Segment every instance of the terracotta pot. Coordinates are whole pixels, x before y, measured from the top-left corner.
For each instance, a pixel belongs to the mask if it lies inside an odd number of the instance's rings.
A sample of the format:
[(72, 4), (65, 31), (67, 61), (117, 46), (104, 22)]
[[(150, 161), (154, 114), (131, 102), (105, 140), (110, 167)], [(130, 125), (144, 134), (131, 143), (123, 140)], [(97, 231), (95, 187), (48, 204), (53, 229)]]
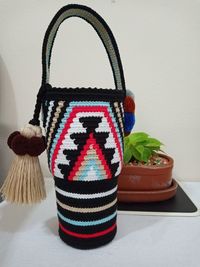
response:
[(118, 191), (117, 194), (119, 203), (120, 202), (130, 203), (133, 202), (143, 203), (152, 202), (158, 202), (167, 200), (175, 196), (176, 194), (177, 189), (178, 185), (176, 181), (172, 179), (172, 183), (170, 187), (166, 189), (161, 190), (157, 190), (151, 191), (153, 190), (145, 191)]
[(172, 182), (172, 176), (173, 160), (172, 158), (168, 156), (163, 154), (159, 154), (160, 156), (165, 158), (168, 160), (168, 164), (162, 167), (144, 166), (124, 165), (118, 179), (118, 190), (121, 191), (139, 191), (160, 190), (165, 189), (170, 187)]

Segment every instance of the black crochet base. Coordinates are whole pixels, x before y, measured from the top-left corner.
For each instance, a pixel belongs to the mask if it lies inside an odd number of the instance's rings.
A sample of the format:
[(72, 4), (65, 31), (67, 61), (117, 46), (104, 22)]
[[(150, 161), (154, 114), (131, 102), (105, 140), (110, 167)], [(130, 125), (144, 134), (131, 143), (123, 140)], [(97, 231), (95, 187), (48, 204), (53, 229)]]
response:
[(122, 167), (123, 149), (123, 101), (124, 95), (123, 91), (107, 89), (78, 88), (74, 89), (58, 88), (54, 89), (49, 84), (44, 97), (43, 111), (44, 117), (44, 126), (46, 130), (47, 150), (49, 167), (54, 177), (57, 203), (57, 211), (59, 226), (59, 235), (64, 242), (74, 247), (84, 249), (95, 248), (103, 245), (111, 241), (115, 236), (117, 227), (116, 223), (117, 213), (117, 179)]
[(61, 229), (59, 227), (59, 235), (62, 241), (63, 241), (67, 244), (75, 248), (80, 249), (94, 249), (103, 246), (107, 244), (113, 240), (115, 236), (117, 231), (117, 226), (112, 232), (107, 235), (103, 237), (99, 237), (94, 240), (93, 239), (89, 239), (84, 242), (80, 239), (71, 237), (63, 233)]
[(89, 182), (77, 181), (72, 182), (54, 177), (55, 184), (58, 216), (60, 238), (66, 243), (76, 248), (85, 249), (96, 248), (110, 242), (115, 236), (117, 227), (116, 224), (117, 212), (117, 178), (105, 180)]

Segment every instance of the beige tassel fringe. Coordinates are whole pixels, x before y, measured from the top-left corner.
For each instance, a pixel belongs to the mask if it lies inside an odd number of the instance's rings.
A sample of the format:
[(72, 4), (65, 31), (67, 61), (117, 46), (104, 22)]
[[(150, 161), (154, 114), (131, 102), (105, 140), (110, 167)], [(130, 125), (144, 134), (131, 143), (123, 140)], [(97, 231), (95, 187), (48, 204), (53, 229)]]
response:
[[(5, 199), (10, 202), (21, 204), (30, 204), (39, 202), (47, 197), (46, 196), (44, 180), (39, 161), (38, 157), (34, 157), (27, 154), (22, 156), (17, 155), (12, 164), (9, 171), (4, 183), (0, 191)], [(22, 128), (21, 134), (29, 138), (33, 136), (41, 137), (42, 135), (41, 128), (37, 126), (29, 125), (23, 129)]]

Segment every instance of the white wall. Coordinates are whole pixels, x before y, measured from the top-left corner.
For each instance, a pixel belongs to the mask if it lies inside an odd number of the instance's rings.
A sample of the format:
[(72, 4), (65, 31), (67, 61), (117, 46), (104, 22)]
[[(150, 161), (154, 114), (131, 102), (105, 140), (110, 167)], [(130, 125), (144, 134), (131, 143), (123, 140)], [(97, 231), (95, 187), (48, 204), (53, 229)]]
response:
[[(200, 141), (200, 107), (199, 103), (200, 89), (200, 1), (194, 0), (141, 0), (99, 1), (78, 1), (93, 8), (103, 16), (113, 31), (118, 43), (120, 50), (125, 72), (127, 87), (135, 93), (137, 106), (136, 114), (137, 118), (135, 131), (145, 131), (165, 143), (165, 149), (175, 160), (174, 177), (184, 181), (200, 180), (200, 161), (199, 157)], [(23, 126), (32, 116), (37, 91), (40, 85), (41, 75), (41, 48), (43, 36), (50, 21), (59, 8), (72, 1), (50, 0), (17, 0), (0, 0), (0, 175), (2, 180), (6, 173), (13, 154), (6, 146), (6, 138), (10, 132)], [(113, 79), (106, 55), (102, 45), (91, 27), (79, 19), (74, 18), (65, 22), (60, 29), (55, 45), (52, 61), (51, 82), (55, 85), (113, 87)], [(42, 164), (45, 175), (49, 175), (46, 163), (46, 156), (42, 155)]]

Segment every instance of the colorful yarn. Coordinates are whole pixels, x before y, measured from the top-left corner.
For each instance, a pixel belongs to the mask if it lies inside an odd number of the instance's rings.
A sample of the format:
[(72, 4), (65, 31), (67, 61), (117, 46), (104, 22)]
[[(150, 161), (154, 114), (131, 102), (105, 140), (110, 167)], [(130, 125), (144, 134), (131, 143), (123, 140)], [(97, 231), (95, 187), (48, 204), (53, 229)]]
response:
[[(119, 108), (117, 111), (117, 119), (114, 115), (109, 104), (105, 102), (93, 101), (85, 102), (87, 101), (72, 101), (60, 113), (59, 119), (57, 118), (51, 117), (51, 121), (55, 128), (55, 121), (59, 120), (58, 128), (54, 135), (54, 139), (50, 141), (48, 149), (49, 153), (49, 165), (53, 175), (60, 178), (64, 178), (64, 173), (69, 179), (80, 180), (82, 179), (86, 181), (91, 178), (84, 177), (86, 178), (77, 177), (74, 172), (79, 170), (78, 169), (74, 169), (72, 174), (62, 171), (57, 164), (59, 162), (66, 166), (69, 165), (69, 159), (63, 156), (64, 151), (68, 150), (77, 152), (78, 148), (77, 146), (71, 137), (72, 135), (78, 138), (76, 142), (80, 142), (81, 135), (83, 139), (82, 144), (89, 138), (89, 134), (93, 129), (91, 123), (96, 124), (95, 135), (96, 137), (98, 135), (100, 139), (104, 138), (105, 148), (103, 149), (113, 149), (113, 163), (119, 163), (119, 166), (113, 175), (119, 175), (121, 168), (121, 163), (123, 155), (122, 152), (122, 139), (123, 131), (121, 127), (122, 125), (122, 119), (123, 115)], [(105, 175), (100, 175), (102, 179), (106, 175), (111, 176), (109, 169), (106, 165), (106, 160), (100, 161), (100, 166), (105, 165)], [(47, 111), (47, 120), (49, 123), (50, 119), (51, 113)], [(84, 155), (79, 159), (84, 161), (85, 157), (88, 152), (85, 150)], [(49, 132), (49, 136), (46, 137), (49, 141), (53, 132)], [(95, 155), (101, 154), (101, 150), (97, 149), (100, 152)], [(49, 105), (50, 111), (53, 105)], [(96, 123), (97, 118), (99, 119), (99, 123)], [(70, 169), (70, 166), (67, 168)]]
[[(107, 242), (113, 238), (116, 232), (116, 208), (117, 186), (117, 178), (87, 182), (79, 181), (73, 182), (57, 178), (55, 180), (59, 225), (60, 227), (59, 232), (61, 239), (67, 243), (78, 247), (85, 248), (96, 247), (101, 243)], [(86, 238), (88, 240), (83, 242)]]
[[(121, 171), (123, 156), (123, 139), (124, 129), (123, 124), (124, 120), (123, 101), (124, 97), (122, 92), (106, 89), (103, 90), (104, 94), (99, 94), (99, 89), (88, 89), (83, 93), (83, 89), (63, 89), (62, 94), (62, 103), (59, 99), (60, 96), (57, 89), (51, 88), (46, 94), (46, 98), (44, 106), (44, 122), (48, 144), (47, 150), (49, 167), (54, 177), (56, 193), (59, 225), (59, 234), (63, 241), (74, 246), (84, 248), (95, 247), (107, 242), (113, 238), (116, 232), (116, 218), (117, 178)], [(69, 99), (73, 93), (73, 100)]]
[(115, 187), (107, 191), (103, 192), (100, 193), (100, 192), (92, 194), (82, 194), (69, 192), (62, 190), (57, 187), (55, 188), (56, 192), (66, 197), (69, 197), (77, 199), (89, 199), (100, 198), (108, 196), (116, 192), (117, 191), (117, 187), (115, 185)]
[(88, 239), (95, 238), (106, 235), (111, 232), (113, 232), (116, 228), (116, 223), (114, 224), (110, 227), (105, 230), (98, 232), (90, 234), (83, 234), (75, 233), (66, 229), (67, 228), (64, 228), (62, 224), (59, 224), (60, 228), (65, 234), (73, 236), (79, 238), (84, 239)]
[(63, 216), (58, 210), (58, 216), (65, 222), (69, 224), (75, 225), (78, 226), (90, 226), (99, 225), (107, 222), (111, 220), (115, 217), (116, 217), (117, 212), (116, 211), (112, 214), (106, 217), (102, 218), (98, 220), (86, 221), (82, 221), (72, 220)]
[(131, 132), (132, 129), (135, 123), (135, 117), (134, 113), (130, 112), (125, 112), (125, 133), (130, 132)]
[(135, 110), (135, 104), (134, 99), (130, 96), (126, 96), (124, 102), (124, 108), (125, 112), (134, 112)]
[(124, 102), (124, 112), (125, 126), (124, 124), (125, 136), (127, 136), (131, 132), (135, 123), (135, 104), (134, 97), (133, 93), (129, 90), (127, 90), (127, 93)]
[(85, 208), (78, 208), (68, 205), (64, 204), (57, 199), (57, 204), (64, 209), (70, 211), (81, 213), (92, 213), (102, 211), (107, 209), (111, 207), (117, 203), (117, 197), (116, 199), (109, 203), (105, 205), (99, 207)]
[[(42, 56), (43, 71), (42, 80), (42, 86), (39, 92), (35, 109), (33, 120), (37, 122), (39, 117), (39, 109), (42, 102), (44, 119), (43, 124), (46, 130), (47, 150), (49, 168), (54, 177), (55, 183), (59, 225), (59, 234), (62, 240), (68, 244), (75, 247), (85, 249), (98, 247), (111, 241), (114, 237), (116, 233), (116, 220), (117, 179), (122, 169), (123, 155), (124, 117), (124, 112), (123, 103), (126, 92), (125, 81), (120, 57), (117, 45), (114, 37), (110, 29), (104, 20), (94, 11), (88, 7), (77, 5), (68, 5), (59, 10), (50, 24), (46, 32), (43, 45)], [(73, 16), (82, 18), (88, 22), (97, 32), (106, 48), (113, 72), (116, 90), (108, 89), (86, 88), (53, 88), (49, 83), (49, 79), (52, 47), (57, 32), (60, 25), (65, 19)]]

